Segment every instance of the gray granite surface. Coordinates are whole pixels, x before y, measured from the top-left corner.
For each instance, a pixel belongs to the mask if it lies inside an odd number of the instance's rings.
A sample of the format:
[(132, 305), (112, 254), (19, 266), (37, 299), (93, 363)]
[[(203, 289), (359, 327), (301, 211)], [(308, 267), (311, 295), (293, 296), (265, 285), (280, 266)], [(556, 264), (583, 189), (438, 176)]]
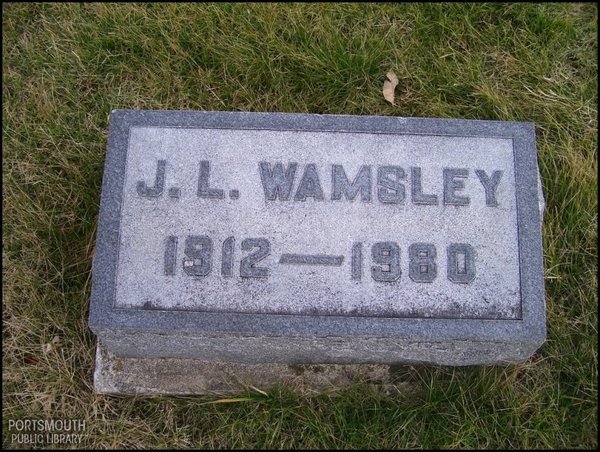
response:
[(135, 111), (119, 110), (112, 112), (94, 264), (90, 327), (114, 354), (131, 357), (173, 357), (240, 362), (315, 363), (437, 363), (457, 365), (516, 361), (531, 355), (545, 340), (545, 312), (541, 236), (542, 194), (536, 157), (534, 127), (529, 123), (359, 116), (217, 112)]

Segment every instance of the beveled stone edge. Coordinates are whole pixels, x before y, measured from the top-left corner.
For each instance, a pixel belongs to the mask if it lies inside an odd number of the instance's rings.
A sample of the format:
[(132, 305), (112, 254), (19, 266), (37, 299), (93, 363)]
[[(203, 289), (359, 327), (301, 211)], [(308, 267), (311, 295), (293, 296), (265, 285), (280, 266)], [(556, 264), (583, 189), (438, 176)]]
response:
[[(376, 331), (377, 337), (407, 337), (426, 340), (449, 340), (453, 339), (496, 340), (534, 339), (543, 344), (546, 333), (544, 289), (539, 208), (543, 198), (538, 192), (539, 180), (533, 123), (496, 121), (310, 114), (185, 111), (113, 110), (111, 115), (96, 247), (93, 262), (92, 293), (89, 318), (90, 329), (100, 336), (105, 329), (151, 331), (163, 334), (175, 333), (210, 334), (215, 332), (244, 335), (352, 336), (371, 337)], [(145, 311), (114, 308), (111, 296), (114, 290), (121, 202), (129, 127), (145, 126), (324, 131), (334, 131), (512, 138), (515, 148), (515, 170), (517, 197), (523, 319), (517, 320), (388, 318), (262, 314), (241, 314), (198, 312)]]

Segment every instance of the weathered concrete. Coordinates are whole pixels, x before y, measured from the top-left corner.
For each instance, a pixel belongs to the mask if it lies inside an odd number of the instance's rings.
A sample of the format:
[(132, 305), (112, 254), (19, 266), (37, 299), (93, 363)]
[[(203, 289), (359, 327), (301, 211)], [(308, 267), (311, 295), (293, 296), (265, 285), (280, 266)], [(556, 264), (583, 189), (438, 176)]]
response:
[(542, 192), (537, 166), (534, 129), (531, 123), (313, 115), (195, 112), (116, 111), (112, 113), (94, 269), (90, 327), (114, 354), (131, 357), (172, 357), (252, 363), (434, 363), (458, 365), (519, 361), (531, 355), (545, 341), (545, 312), (541, 239)]
[(387, 365), (359, 364), (324, 364), (320, 365), (300, 364), (299, 365), (275, 363), (248, 364), (222, 361), (205, 361), (187, 358), (129, 358), (117, 356), (99, 342), (97, 347), (94, 386), (97, 393), (114, 394), (162, 394), (185, 395), (201, 394), (228, 395), (238, 394), (243, 391), (268, 390), (276, 386), (284, 387), (308, 394), (314, 393), (333, 392), (349, 386), (357, 381), (369, 384), (384, 392), (406, 389), (407, 383), (394, 381), (394, 369)]

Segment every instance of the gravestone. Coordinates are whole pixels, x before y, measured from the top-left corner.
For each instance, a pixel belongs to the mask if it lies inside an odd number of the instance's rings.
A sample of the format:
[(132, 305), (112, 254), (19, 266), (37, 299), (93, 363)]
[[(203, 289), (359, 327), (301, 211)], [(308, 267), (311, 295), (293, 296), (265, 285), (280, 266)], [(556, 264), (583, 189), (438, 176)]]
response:
[(114, 110), (111, 115), (95, 255), (89, 326), (106, 349), (117, 357), (189, 359), (238, 363), (337, 364), (431, 363), (461, 365), (515, 362), (529, 357), (543, 344), (546, 333), (541, 231), (543, 199), (537, 164), (534, 128), (532, 123), (358, 116), (261, 113)]

